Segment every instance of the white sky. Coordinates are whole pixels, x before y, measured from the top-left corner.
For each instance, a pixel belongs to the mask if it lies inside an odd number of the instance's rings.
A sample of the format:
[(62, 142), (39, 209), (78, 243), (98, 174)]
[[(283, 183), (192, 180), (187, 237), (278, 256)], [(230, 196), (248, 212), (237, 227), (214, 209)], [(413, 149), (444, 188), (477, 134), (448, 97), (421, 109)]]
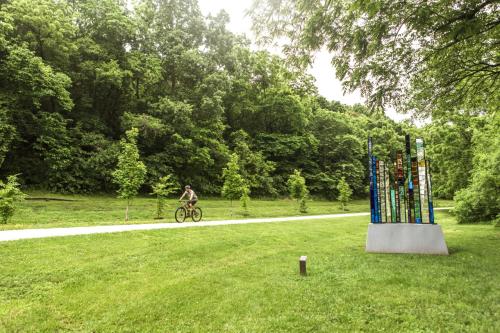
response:
[[(358, 92), (344, 94), (340, 81), (336, 79), (334, 69), (331, 63), (331, 56), (325, 51), (316, 53), (315, 62), (308, 72), (316, 78), (316, 85), (320, 94), (330, 100), (335, 100), (350, 105), (357, 103), (364, 103), (364, 100)], [(251, 6), (253, 0), (198, 0), (201, 11), (205, 15), (211, 14), (216, 15), (220, 10), (224, 9), (230, 16), (230, 22), (227, 29), (235, 33), (244, 33), (250, 40), (254, 40), (254, 36), (251, 30), (251, 22), (250, 18), (245, 16), (245, 10)], [(398, 114), (393, 110), (387, 110), (388, 116), (395, 120), (401, 120), (406, 118), (404, 115)]]

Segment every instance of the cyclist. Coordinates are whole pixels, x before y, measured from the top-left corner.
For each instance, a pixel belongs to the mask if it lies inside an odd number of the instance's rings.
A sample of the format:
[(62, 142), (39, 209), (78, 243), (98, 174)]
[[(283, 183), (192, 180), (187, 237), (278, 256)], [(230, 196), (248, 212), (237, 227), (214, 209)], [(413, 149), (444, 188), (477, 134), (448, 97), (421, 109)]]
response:
[(190, 185), (186, 185), (185, 187), (185, 191), (184, 192), (179, 200), (180, 201), (187, 195), (189, 199), (188, 198), (188, 202), (187, 202), (190, 209), (192, 210), (195, 204), (197, 203), (198, 199), (196, 193), (191, 189)]

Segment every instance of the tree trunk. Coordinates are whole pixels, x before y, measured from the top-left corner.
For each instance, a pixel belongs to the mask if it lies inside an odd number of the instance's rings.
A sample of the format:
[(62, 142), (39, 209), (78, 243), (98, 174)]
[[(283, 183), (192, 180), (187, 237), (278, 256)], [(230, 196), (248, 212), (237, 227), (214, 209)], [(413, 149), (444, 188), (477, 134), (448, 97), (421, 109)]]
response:
[(127, 199), (127, 203), (125, 215), (125, 221), (127, 222), (129, 219), (128, 215), (129, 207), (129, 199)]
[(161, 214), (160, 199), (159, 195), (157, 195), (157, 219), (161, 219)]

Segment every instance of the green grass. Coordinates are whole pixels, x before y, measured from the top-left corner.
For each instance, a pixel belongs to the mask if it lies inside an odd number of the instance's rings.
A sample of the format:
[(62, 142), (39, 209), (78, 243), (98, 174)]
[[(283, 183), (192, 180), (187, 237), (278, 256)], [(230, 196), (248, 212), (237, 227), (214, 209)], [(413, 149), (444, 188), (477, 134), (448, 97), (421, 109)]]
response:
[[(37, 197), (71, 199), (75, 201), (60, 201), (28, 200), (23, 202), (11, 221), (7, 224), (0, 224), (0, 230), (61, 227), (120, 224), (124, 222), (125, 201), (109, 196), (58, 195), (35, 192), (30, 194), (31, 197)], [(251, 200), (249, 208), (249, 216), (242, 216), (239, 202), (233, 202), (233, 213), (231, 214), (231, 206), (229, 201), (218, 199), (201, 199), (199, 205), (203, 210), (203, 220), (214, 220), (265, 217), (273, 217), (301, 215), (298, 211), (298, 204), (294, 201), (285, 199), (277, 200)], [(174, 222), (174, 211), (180, 204), (175, 200), (167, 200), (167, 211), (163, 220), (155, 220), (156, 202), (152, 197), (141, 197), (134, 200), (130, 209), (130, 219), (127, 223), (145, 223)], [(340, 203), (322, 200), (313, 200), (308, 202), (309, 212), (305, 215), (343, 213)], [(369, 200), (354, 200), (348, 206), (346, 212), (369, 212)], [(452, 202), (444, 201), (437, 203), (441, 206), (453, 206)]]
[[(132, 232), (0, 243), (0, 332), (44, 332), (67, 331), (98, 332), (398, 332), (499, 332), (500, 231), (490, 225), (458, 226), (452, 216), (440, 211), (436, 218), (443, 227), (451, 256), (365, 254), (364, 247), (368, 217), (264, 224), (237, 225), (201, 228)], [(298, 277), (298, 259), (299, 255), (308, 255), (308, 277)]]

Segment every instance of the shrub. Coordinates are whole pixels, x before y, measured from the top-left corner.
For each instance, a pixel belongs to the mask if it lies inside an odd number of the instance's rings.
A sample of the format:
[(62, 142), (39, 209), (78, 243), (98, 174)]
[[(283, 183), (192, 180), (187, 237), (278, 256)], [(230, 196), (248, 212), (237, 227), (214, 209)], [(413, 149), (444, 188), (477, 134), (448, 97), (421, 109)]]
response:
[(14, 214), (18, 204), (24, 199), (26, 195), (19, 189), (19, 184), (17, 181), (17, 175), (12, 175), (7, 178), (7, 183), (0, 181), (0, 223), (5, 224), (9, 221)]
[(454, 212), (456, 215), (458, 223), (474, 223), (491, 221), (499, 218), (500, 210), (500, 200), (498, 196), (498, 188), (495, 184), (496, 179), (491, 179), (491, 175), (484, 175), (484, 174), (475, 178), (470, 186), (457, 192), (454, 199), (455, 201), (455, 207)]

